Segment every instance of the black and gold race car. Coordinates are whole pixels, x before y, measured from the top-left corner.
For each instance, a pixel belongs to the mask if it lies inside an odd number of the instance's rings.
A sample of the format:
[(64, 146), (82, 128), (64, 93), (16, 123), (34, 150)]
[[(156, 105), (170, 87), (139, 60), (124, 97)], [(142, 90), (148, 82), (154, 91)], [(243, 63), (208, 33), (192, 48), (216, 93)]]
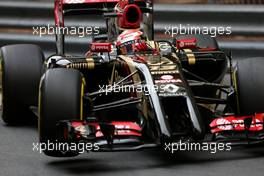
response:
[[(3, 121), (11, 125), (16, 125), (30, 117), (35, 113), (39, 122), (39, 138), (41, 143), (84, 143), (97, 144), (94, 151), (111, 151), (134, 150), (146, 148), (163, 146), (167, 142), (186, 141), (228, 142), (236, 144), (263, 142), (264, 94), (263, 68), (264, 58), (252, 58), (240, 60), (233, 64), (231, 56), (221, 51), (215, 39), (205, 35), (179, 35), (171, 41), (153, 39), (153, 5), (150, 0), (55, 0), (55, 14), (56, 28), (60, 31), (64, 28), (64, 15), (100, 14), (106, 19), (107, 29), (104, 34), (94, 36), (87, 53), (81, 56), (67, 55), (64, 49), (64, 38), (63, 31), (56, 34), (57, 53), (45, 59), (39, 46), (28, 44), (13, 45), (1, 47), (2, 93), (3, 97), (2, 102), (3, 109), (2, 114)], [(44, 149), (46, 155), (58, 157), (79, 155), (78, 149), (63, 150), (57, 149), (50, 150)]]

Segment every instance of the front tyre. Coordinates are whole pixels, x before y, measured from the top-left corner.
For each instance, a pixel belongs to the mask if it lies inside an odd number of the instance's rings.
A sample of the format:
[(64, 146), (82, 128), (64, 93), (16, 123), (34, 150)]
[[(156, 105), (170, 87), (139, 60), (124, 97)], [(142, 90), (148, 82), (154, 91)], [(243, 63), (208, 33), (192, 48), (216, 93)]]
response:
[[(84, 79), (82, 75), (78, 70), (70, 69), (56, 68), (58, 69), (51, 69), (47, 70), (43, 77), (40, 85), (39, 98), (39, 132), (40, 144), (44, 143), (46, 144), (51, 143), (56, 144), (59, 140), (58, 130), (57, 125), (59, 121), (64, 120), (82, 120), (83, 116), (83, 97), (85, 86)], [(69, 157), (78, 155), (78, 151), (71, 151), (63, 152), (57, 149), (52, 150), (47, 149), (43, 151), (46, 155), (56, 157)]]
[(264, 112), (264, 68), (263, 70), (264, 64), (264, 58), (251, 58), (240, 60), (238, 60), (237, 65), (237, 70), (235, 75), (236, 77), (235, 83), (236, 83), (238, 106), (238, 111), (240, 115), (252, 115), (256, 113), (260, 113)]
[(42, 74), (44, 58), (44, 55), (40, 48), (36, 45), (26, 44), (20, 44), (18, 45), (13, 45), (5, 46), (0, 49), (1, 66), (2, 76), (2, 118), (4, 122), (10, 125), (16, 125), (20, 123), (25, 121), (27, 117), (31, 117), (34, 115), (30, 110), (30, 106), (37, 106), (38, 98), (38, 92), (39, 82)]

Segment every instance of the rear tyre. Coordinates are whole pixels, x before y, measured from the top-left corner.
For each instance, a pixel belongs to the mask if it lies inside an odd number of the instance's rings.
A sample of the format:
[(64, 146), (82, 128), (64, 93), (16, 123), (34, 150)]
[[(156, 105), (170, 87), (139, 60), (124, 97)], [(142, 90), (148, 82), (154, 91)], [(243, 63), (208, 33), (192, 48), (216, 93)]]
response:
[(25, 44), (20, 45), (12, 45), (3, 47), (0, 49), (2, 77), (2, 118), (4, 122), (10, 125), (15, 125), (25, 121), (25, 117), (33, 116), (29, 108), (31, 106), (37, 106), (38, 94), (38, 88), (43, 66), (44, 57), (43, 53), (39, 47), (35, 45)]
[[(39, 104), (39, 131), (40, 143), (51, 144), (51, 145), (60, 142), (60, 137), (57, 125), (59, 121), (64, 120), (81, 120), (83, 115), (83, 96), (85, 85), (83, 77), (78, 70), (57, 68), (58, 69), (53, 69), (47, 70), (42, 79), (40, 87)], [(46, 155), (56, 157), (67, 157), (76, 156), (79, 154), (78, 151), (71, 151), (63, 152), (59, 150), (49, 150), (47, 149), (43, 151)]]
[(247, 58), (249, 59), (238, 60), (237, 65), (236, 80), (236, 86), (238, 94), (237, 98), (238, 102), (238, 112), (240, 112), (240, 115), (251, 115), (255, 113), (259, 113), (264, 112), (264, 68), (263, 70), (264, 64), (264, 58)]

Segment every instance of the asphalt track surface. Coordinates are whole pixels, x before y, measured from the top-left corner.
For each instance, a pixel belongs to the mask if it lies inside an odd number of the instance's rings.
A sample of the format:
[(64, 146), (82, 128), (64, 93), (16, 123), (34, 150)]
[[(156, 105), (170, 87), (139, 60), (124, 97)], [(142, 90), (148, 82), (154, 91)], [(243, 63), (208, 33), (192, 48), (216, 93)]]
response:
[(0, 176), (20, 176), (42, 175), (46, 176), (75, 175), (84, 175), (93, 176), (100, 175), (105, 176), (109, 175), (132, 176), (183, 176), (212, 176), (216, 175), (223, 176), (264, 176), (264, 146), (232, 148), (232, 151), (221, 152), (214, 154), (207, 152), (180, 152), (172, 156), (163, 153), (156, 150), (149, 150), (130, 152), (100, 153), (86, 153), (74, 158), (54, 158), (48, 157), (33, 150), (33, 142), (38, 142), (37, 127), (36, 123), (32, 123), (14, 127), (7, 126), (0, 120)]

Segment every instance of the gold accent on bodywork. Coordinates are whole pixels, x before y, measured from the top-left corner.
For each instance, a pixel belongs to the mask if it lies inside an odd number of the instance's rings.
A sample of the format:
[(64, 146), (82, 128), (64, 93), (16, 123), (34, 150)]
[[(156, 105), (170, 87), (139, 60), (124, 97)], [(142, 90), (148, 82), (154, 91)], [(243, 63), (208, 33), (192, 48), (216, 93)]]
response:
[(185, 49), (183, 50), (187, 53), (186, 56), (187, 56), (189, 65), (195, 65), (196, 61), (195, 55), (191, 52), (193, 51), (189, 49)]
[[(136, 70), (133, 64), (133, 60), (129, 57), (122, 55), (119, 56), (119, 57), (126, 62), (129, 68), (131, 73), (135, 72)], [(134, 74), (132, 77), (132, 78), (134, 82), (134, 83), (141, 82), (141, 80), (138, 74)]]
[(148, 56), (148, 65), (150, 69), (151, 72), (156, 71), (162, 71), (175, 70), (176, 68), (176, 67), (175, 63), (171, 60), (165, 57), (154, 56), (150, 56), (149, 58)]
[(234, 70), (233, 74), (232, 72), (232, 77), (234, 85), (235, 92), (236, 96), (237, 108), (238, 113), (240, 113), (240, 108), (239, 101), (238, 92), (237, 79), (237, 75), (236, 77), (237, 73), (237, 70)]
[(81, 86), (81, 90), (80, 105), (80, 120), (83, 120), (83, 106), (84, 106), (83, 102), (84, 94), (84, 90), (86, 83), (84, 77), (82, 80)]
[[(135, 65), (134, 67), (133, 63), (133, 60), (129, 57), (122, 55), (118, 56), (124, 61), (126, 62), (129, 68), (131, 74), (132, 73), (136, 71)], [(139, 74), (134, 74), (132, 77), (134, 83), (140, 83), (141, 81), (140, 76), (139, 78)], [(137, 92), (137, 97), (142, 97), (142, 92)]]
[(74, 62), (67, 65), (66, 68), (81, 69), (87, 69), (91, 70), (95, 68), (95, 64), (93, 59), (92, 58), (88, 58), (83, 62), (84, 61), (80, 62)]
[(88, 69), (94, 69), (95, 67), (94, 59), (92, 58), (87, 58), (86, 60), (88, 65)]
[(115, 71), (116, 62), (115, 64), (114, 62), (111, 76), (111, 80), (109, 81), (109, 85), (113, 86), (114, 82), (115, 74), (116, 69)]

